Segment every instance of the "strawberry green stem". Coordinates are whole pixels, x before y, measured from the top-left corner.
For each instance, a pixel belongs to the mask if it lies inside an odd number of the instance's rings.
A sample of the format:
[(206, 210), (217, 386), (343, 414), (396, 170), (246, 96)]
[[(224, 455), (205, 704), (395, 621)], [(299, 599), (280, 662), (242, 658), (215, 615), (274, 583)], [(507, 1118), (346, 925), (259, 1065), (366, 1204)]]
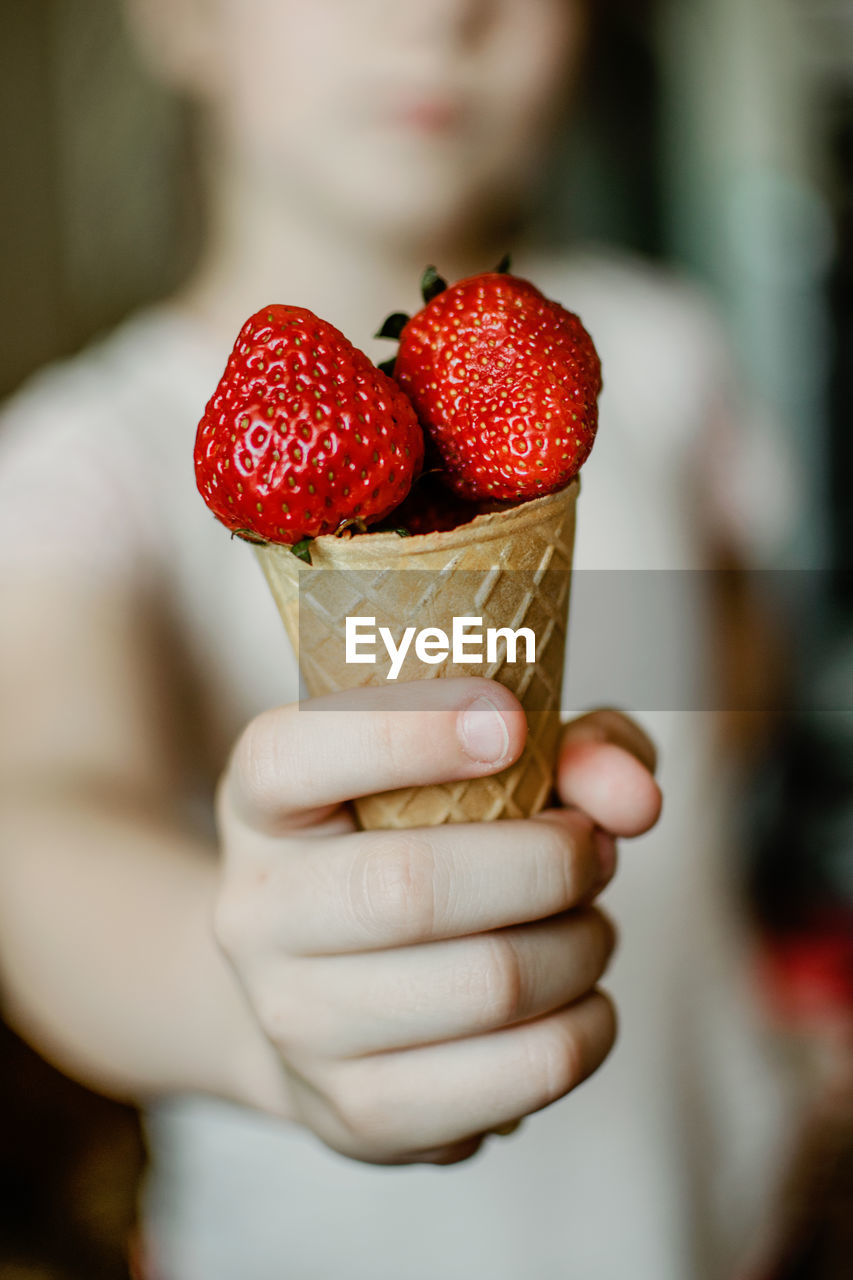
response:
[(310, 549), (311, 538), (306, 537), (289, 547), (290, 551), (299, 559), (310, 565), (312, 564)]
[(439, 274), (436, 268), (431, 265), (426, 267), (421, 280), (421, 292), (425, 305), (429, 303), (447, 288), (447, 282)]
[(396, 312), (391, 314), (386, 318), (378, 332), (374, 336), (377, 338), (386, 338), (394, 340), (399, 340), (403, 329), (409, 321), (411, 317), (405, 313), (401, 312)]

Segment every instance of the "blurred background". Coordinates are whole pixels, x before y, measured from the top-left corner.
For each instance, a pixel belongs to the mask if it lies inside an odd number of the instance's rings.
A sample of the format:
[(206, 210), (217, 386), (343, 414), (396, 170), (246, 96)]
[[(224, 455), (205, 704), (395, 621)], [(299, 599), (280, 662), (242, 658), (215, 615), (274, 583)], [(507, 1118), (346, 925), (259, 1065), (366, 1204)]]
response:
[[(745, 380), (771, 407), (789, 439), (803, 498), (800, 518), (779, 561), (804, 576), (797, 599), (808, 604), (796, 621), (794, 691), (783, 722), (744, 785), (742, 815), (749, 858), (742, 879), (763, 937), (767, 1004), (814, 1066), (815, 1103), (790, 1179), (790, 1195), (767, 1253), (767, 1277), (837, 1277), (853, 1275), (853, 733), (850, 692), (853, 683), (853, 410), (853, 2), (844, 0), (609, 0), (602, 2), (581, 102), (559, 152), (543, 235), (554, 241), (601, 240), (693, 274), (713, 296), (728, 322)], [(10, 393), (38, 365), (76, 350), (135, 307), (168, 291), (191, 265), (200, 234), (192, 115), (146, 76), (135, 60), (116, 0), (0, 0), (4, 35), (0, 48), (0, 152), (3, 170), (0, 394)], [(144, 1155), (135, 1115), (66, 1082), (5, 1030), (0, 1050), (0, 1276), (92, 1279), (126, 1275), (125, 1242), (133, 1220), (135, 1183)]]

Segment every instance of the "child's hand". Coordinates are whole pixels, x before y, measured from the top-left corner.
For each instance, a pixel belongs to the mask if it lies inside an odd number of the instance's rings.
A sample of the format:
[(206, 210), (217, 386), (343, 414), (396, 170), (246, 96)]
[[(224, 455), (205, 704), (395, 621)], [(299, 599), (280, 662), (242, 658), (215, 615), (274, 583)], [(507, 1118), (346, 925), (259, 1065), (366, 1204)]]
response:
[(613, 1044), (616, 1020), (609, 998), (596, 989), (615, 945), (612, 925), (590, 903), (611, 877), (615, 860), (612, 834), (638, 834), (656, 821), (661, 797), (650, 771), (654, 750), (641, 731), (615, 712), (594, 713), (569, 726), (561, 753), (557, 787), (567, 807), (527, 820), (359, 833), (342, 801), (389, 788), (456, 780), (498, 772), (521, 754), (526, 734), (525, 715), (509, 691), (487, 680), (461, 679), (361, 691), (363, 710), (342, 709), (335, 696), (262, 714), (242, 734), (220, 786), (217, 808), (225, 863), (216, 915), (216, 932), (283, 1067), (293, 1115), (330, 1146), (354, 1158), (376, 1163), (451, 1162), (472, 1155), (487, 1132), (548, 1105), (574, 1088), (601, 1064)]

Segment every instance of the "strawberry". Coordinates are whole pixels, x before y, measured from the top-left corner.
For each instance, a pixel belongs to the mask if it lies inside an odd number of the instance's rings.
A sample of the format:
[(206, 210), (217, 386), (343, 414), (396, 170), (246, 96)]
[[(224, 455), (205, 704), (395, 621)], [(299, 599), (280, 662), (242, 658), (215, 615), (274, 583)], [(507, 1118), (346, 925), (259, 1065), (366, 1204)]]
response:
[(304, 541), (353, 523), (362, 528), (381, 519), (405, 498), (423, 460), (424, 440), (415, 414), (402, 389), (331, 325), (299, 306), (271, 305), (252, 316), (242, 328), (217, 388), (198, 426), (194, 456), (197, 486), (209, 508), (229, 529), (248, 540), (289, 544), (306, 558)]
[(393, 374), (414, 405), (421, 422), (442, 458), (446, 483), (465, 500), (524, 500), (558, 490), (569, 482), (589, 455), (597, 428), (597, 399), (602, 386), (600, 362), (592, 340), (577, 316), (547, 298), (530, 282), (507, 273), (503, 265), (496, 271), (465, 279), (448, 288), (431, 267), (423, 279), (425, 307), (410, 320), (399, 314), (389, 318), (380, 334), (401, 339)]

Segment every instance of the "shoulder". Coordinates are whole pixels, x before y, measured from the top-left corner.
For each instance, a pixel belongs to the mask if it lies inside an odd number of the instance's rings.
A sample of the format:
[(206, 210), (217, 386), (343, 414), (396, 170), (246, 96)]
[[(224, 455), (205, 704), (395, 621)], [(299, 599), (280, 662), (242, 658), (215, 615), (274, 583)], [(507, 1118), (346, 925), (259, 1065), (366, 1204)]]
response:
[(601, 403), (602, 421), (613, 436), (642, 443), (643, 452), (657, 460), (687, 458), (722, 402), (736, 396), (735, 363), (723, 323), (711, 301), (695, 283), (674, 272), (621, 251), (592, 247), (560, 255), (543, 255), (523, 263), (542, 290), (579, 315), (592, 336), (601, 357), (604, 388)]
[(192, 342), (170, 312), (159, 308), (135, 315), (73, 357), (52, 363), (28, 379), (0, 410), (0, 541), (3, 565), (20, 562), (39, 567), (55, 564), (116, 576), (144, 562), (153, 563), (164, 545), (164, 524), (174, 518), (199, 415), (209, 380), (193, 368)]
[(29, 377), (0, 407), (0, 441), (6, 441), (22, 432), (61, 428), (66, 432), (85, 427), (89, 435), (108, 425), (110, 439), (117, 440), (125, 428), (135, 428), (141, 416), (153, 423), (151, 416), (143, 412), (146, 402), (175, 396), (181, 385), (179, 348), (186, 339), (177, 320), (164, 308), (152, 308), (127, 319), (108, 334), (96, 339), (76, 355), (52, 362)]
[(697, 385), (720, 376), (730, 363), (731, 355), (722, 320), (710, 298), (695, 282), (673, 270), (620, 250), (590, 246), (568, 253), (530, 257), (530, 270), (536, 272), (536, 284), (569, 309), (578, 312), (601, 352), (606, 382), (609, 363), (621, 379), (631, 383), (653, 374), (672, 394), (685, 385), (694, 391)]
[[(685, 321), (699, 333), (714, 321), (714, 311), (708, 297), (695, 281), (668, 265), (659, 264), (618, 248), (591, 244), (560, 253), (541, 252), (532, 255), (524, 261), (541, 273), (540, 287), (557, 294), (568, 292), (581, 299), (601, 318), (611, 323), (631, 317), (648, 316), (666, 329), (678, 328)], [(568, 307), (572, 298), (557, 297)]]

